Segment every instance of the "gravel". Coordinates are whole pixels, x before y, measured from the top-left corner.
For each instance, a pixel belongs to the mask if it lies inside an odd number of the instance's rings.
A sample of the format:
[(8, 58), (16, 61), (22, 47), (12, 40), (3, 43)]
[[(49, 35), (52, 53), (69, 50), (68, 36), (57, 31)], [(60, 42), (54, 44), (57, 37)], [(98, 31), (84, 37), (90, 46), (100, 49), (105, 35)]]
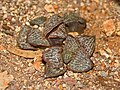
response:
[[(5, 74), (5, 79), (0, 78), (0, 89), (2, 90), (6, 89), (7, 90), (120, 90), (120, 35), (120, 7), (119, 0), (115, 2), (115, 0), (1, 0), (0, 3), (0, 76), (4, 72), (8, 72), (6, 76)], [(72, 71), (68, 71), (62, 76), (61, 76), (54, 78), (43, 79), (44, 72), (44, 68), (41, 68), (41, 70), (35, 68), (37, 68), (34, 64), (36, 59), (35, 58), (37, 57), (31, 59), (17, 55), (7, 51), (10, 51), (6, 48), (10, 45), (12, 45), (16, 47), (16, 39), (18, 35), (18, 33), (21, 29), (22, 26), (36, 17), (39, 16), (49, 17), (55, 14), (59, 13), (61, 16), (72, 11), (73, 11), (79, 14), (82, 18), (86, 19), (87, 23), (87, 27), (84, 34), (93, 36), (94, 34), (96, 37), (96, 46), (95, 51), (91, 59), (94, 63), (94, 68), (88, 72), (80, 73), (73, 73)], [(8, 80), (4, 86), (3, 83), (4, 80)], [(12, 77), (11, 79), (6, 78), (9, 76), (13, 76)], [(44, 27), (38, 26), (35, 28), (42, 28)], [(16, 49), (10, 49), (16, 51), (18, 48)], [(42, 67), (46, 67), (43, 64)], [(24, 56), (24, 51), (23, 54)]]

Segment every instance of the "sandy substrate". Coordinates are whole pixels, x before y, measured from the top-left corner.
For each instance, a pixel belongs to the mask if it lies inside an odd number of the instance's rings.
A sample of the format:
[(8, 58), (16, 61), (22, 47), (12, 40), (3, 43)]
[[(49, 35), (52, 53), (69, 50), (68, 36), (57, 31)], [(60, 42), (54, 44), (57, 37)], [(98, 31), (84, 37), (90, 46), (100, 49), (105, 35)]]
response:
[[(117, 0), (114, 3), (115, 0), (0, 0), (0, 90), (120, 90), (120, 3), (118, 5), (119, 0)], [(68, 71), (62, 76), (60, 76), (56, 78), (52, 78), (44, 79), (44, 65), (41, 61), (41, 51), (36, 52), (32, 51), (29, 52), (20, 50), (16, 45), (16, 41), (18, 34), (21, 29), (22, 26), (26, 24), (29, 25), (29, 21), (38, 16), (44, 16), (49, 17), (54, 14), (58, 14), (63, 15), (66, 13), (74, 12), (73, 11), (77, 13), (82, 17), (86, 19), (87, 23), (87, 27), (85, 31), (84, 35), (95, 35), (96, 37), (96, 46), (95, 51), (92, 57), (91, 58), (94, 64), (94, 68), (88, 72), (82, 73), (73, 73), (72, 71)], [(40, 28), (42, 31), (43, 27), (41, 26), (34, 26), (34, 28)], [(31, 58), (27, 59), (29, 55)]]

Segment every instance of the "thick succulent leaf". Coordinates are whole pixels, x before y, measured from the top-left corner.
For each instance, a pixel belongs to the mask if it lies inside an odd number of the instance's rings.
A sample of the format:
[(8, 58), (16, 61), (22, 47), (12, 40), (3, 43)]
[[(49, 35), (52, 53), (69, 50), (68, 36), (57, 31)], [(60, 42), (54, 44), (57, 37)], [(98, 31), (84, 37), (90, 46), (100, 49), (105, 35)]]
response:
[(42, 32), (38, 29), (33, 29), (30, 33), (29, 31), (28, 38), (27, 39), (30, 44), (34, 46), (50, 46), (50, 45), (47, 39), (44, 37)]
[(62, 48), (60, 47), (52, 47), (48, 49), (43, 52), (43, 60), (48, 64), (50, 64), (55, 67), (59, 67), (63, 66), (63, 59), (61, 54), (62, 52)]
[(63, 58), (65, 64), (67, 64), (72, 60), (73, 52), (72, 52), (68, 50), (65, 50), (65, 48), (62, 54)]
[(73, 36), (69, 35), (68, 35), (65, 41), (64, 49), (65, 47), (65, 49), (70, 51), (75, 52), (77, 48), (78, 49), (79, 48), (79, 44)]
[(79, 47), (79, 43), (77, 42), (73, 36), (69, 35), (66, 39), (65, 41), (65, 45), (63, 47), (63, 51), (62, 56), (63, 54), (64, 63), (66, 64), (70, 62), (73, 54), (77, 52), (76, 51)]
[(84, 48), (88, 55), (90, 57), (93, 53), (95, 49), (95, 36), (80, 36), (80, 35), (76, 37), (77, 41), (81, 44), (79, 45)]
[(64, 22), (65, 26), (68, 28), (68, 32), (78, 32), (79, 34), (83, 33), (85, 28), (86, 28), (86, 23), (85, 19), (82, 18), (75, 14), (70, 14), (66, 16)]
[(47, 20), (47, 23), (45, 24), (44, 35), (47, 37), (51, 31), (55, 30), (53, 29), (55, 28), (62, 23), (63, 23), (63, 19), (58, 15), (57, 14), (52, 16)]
[(84, 53), (83, 50), (79, 49), (76, 54), (75, 54), (70, 62), (67, 66), (68, 69), (74, 72), (83, 72), (88, 71), (93, 68), (93, 63), (90, 59), (90, 58), (85, 55), (85, 51)]
[(46, 78), (50, 77), (54, 77), (58, 76), (62, 74), (65, 74), (63, 73), (67, 70), (66, 69), (64, 65), (63, 60), (61, 53), (62, 53), (62, 48), (60, 47), (52, 47), (44, 51), (43, 55), (43, 59), (46, 63), (45, 72), (45, 76)]
[(64, 39), (62, 38), (48, 38), (48, 40), (50, 44), (50, 46), (58, 46), (63, 45), (63, 43)]
[(55, 68), (53, 66), (46, 64), (45, 70), (45, 74), (44, 77), (47, 78), (51, 78), (56, 77), (62, 75), (66, 72), (66, 68), (65, 67)]
[(44, 23), (45, 22), (47, 18), (43, 16), (39, 16), (41, 17), (38, 17), (30, 21), (30, 24), (33, 25), (39, 25)]
[(55, 31), (51, 32), (49, 36), (48, 37), (49, 43), (50, 41), (51, 46), (62, 45), (63, 43), (63, 42), (67, 36), (66, 28), (65, 28), (64, 24), (60, 24), (62, 25), (59, 25), (58, 29), (57, 27)]
[(19, 33), (19, 37), (18, 35), (17, 42), (18, 46), (22, 49), (29, 50), (36, 50), (36, 48), (35, 48), (27, 42), (27, 37), (28, 33), (33, 29), (31, 27), (24, 25), (26, 26), (23, 26), (21, 31)]
[(51, 32), (49, 36), (47, 37), (50, 38), (61, 38), (65, 39), (67, 37), (67, 33), (66, 28), (64, 24), (60, 24), (62, 25), (59, 25), (58, 29), (57, 27), (55, 31)]

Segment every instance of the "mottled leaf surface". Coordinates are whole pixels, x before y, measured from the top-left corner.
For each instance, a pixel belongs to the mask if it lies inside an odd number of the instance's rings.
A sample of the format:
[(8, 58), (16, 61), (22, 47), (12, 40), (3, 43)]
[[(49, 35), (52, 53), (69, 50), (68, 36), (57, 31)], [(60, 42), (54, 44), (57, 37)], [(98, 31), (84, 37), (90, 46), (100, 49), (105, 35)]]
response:
[(66, 64), (70, 61), (71, 61), (72, 56), (75, 52), (76, 54), (76, 51), (79, 47), (79, 43), (77, 42), (76, 41), (74, 37), (70, 35), (66, 38), (65, 43), (65, 45), (63, 47), (63, 51), (62, 55), (63, 53), (64, 63), (66, 63)]
[(61, 53), (62, 53), (62, 48), (60, 47), (52, 47), (44, 51), (43, 55), (43, 59), (46, 63), (45, 76), (46, 77), (53, 77), (58, 76), (62, 74), (66, 71), (66, 69), (64, 65), (63, 60)]
[(49, 33), (55, 28), (62, 23), (63, 23), (63, 19), (58, 15), (56, 14), (52, 16), (48, 19), (46, 25), (45, 23), (44, 35), (47, 36), (48, 36)]
[(31, 45), (29, 45), (31, 44), (27, 42), (27, 36), (30, 31), (32, 31), (32, 28), (28, 26), (24, 25), (26, 26), (23, 26), (21, 31), (19, 33), (19, 37), (18, 35), (17, 42), (18, 46), (22, 49), (31, 50), (36, 50), (36, 48), (35, 48)]
[(27, 40), (31, 45), (36, 46), (49, 46), (49, 43), (45, 37), (44, 37), (42, 32), (38, 29), (34, 29), (30, 32), (29, 32)]
[(41, 17), (38, 17), (30, 21), (30, 24), (33, 25), (39, 25), (44, 23), (45, 22), (47, 18), (43, 16), (39, 16)]
[(74, 13), (67, 15), (66, 16), (64, 20), (64, 23), (68, 29), (67, 31), (70, 32), (78, 32), (79, 34), (83, 33), (85, 28), (86, 28), (86, 23), (85, 19), (84, 19), (80, 17)]
[(93, 63), (90, 59), (90, 58), (86, 56), (84, 51), (80, 49), (79, 50), (78, 49), (76, 53), (72, 58), (72, 59), (68, 65), (67, 64), (68, 69), (73, 71), (74, 72), (83, 72), (88, 71), (93, 68)]
[(59, 27), (57, 27), (55, 31), (51, 32), (49, 36), (48, 35), (48, 39), (50, 43), (52, 46), (61, 45), (63, 44), (63, 42), (67, 36), (66, 28), (65, 28), (64, 24), (60, 24), (62, 25), (59, 25)]
[(81, 35), (77, 36), (76, 38), (80, 44), (80, 46), (84, 48), (88, 55), (90, 57), (93, 53), (95, 49), (95, 36), (79, 36)]
[(53, 78), (51, 77), (56, 77), (61, 75), (65, 73), (66, 72), (66, 68), (60, 67), (62, 68), (54, 68), (53, 66), (46, 64), (45, 69), (45, 73), (44, 77), (47, 78), (51, 78), (49, 77)]
[(58, 29), (57, 27), (55, 31), (51, 32), (48, 38), (63, 38), (63, 39), (67, 37), (67, 33), (66, 28), (64, 24), (60, 24), (62, 25), (59, 25)]

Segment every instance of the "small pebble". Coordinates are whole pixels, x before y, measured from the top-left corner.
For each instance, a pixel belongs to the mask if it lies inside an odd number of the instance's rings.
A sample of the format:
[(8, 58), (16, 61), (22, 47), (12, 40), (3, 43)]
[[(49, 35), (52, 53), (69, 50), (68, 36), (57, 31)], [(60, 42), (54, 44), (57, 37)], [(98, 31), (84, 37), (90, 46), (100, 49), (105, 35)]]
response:
[(64, 77), (65, 78), (69, 77), (68, 76), (65, 72)]
[(109, 58), (111, 56), (105, 52), (107, 51), (101, 49), (100, 51), (99, 51), (101, 55), (106, 56), (104, 57)]
[(107, 77), (107, 73), (105, 71), (101, 71), (100, 74), (101, 76), (106, 77)]
[(67, 86), (64, 82), (63, 85), (63, 87), (66, 87)]
[(44, 9), (48, 12), (55, 12), (55, 10), (53, 6), (54, 5), (49, 4), (51, 5), (47, 5), (47, 3), (44, 7)]
[(28, 22), (26, 22), (26, 25), (30, 26), (30, 23)]
[(14, 18), (12, 18), (12, 22), (15, 23), (16, 21), (16, 19)]
[(79, 88), (83, 88), (84, 86), (79, 80), (76, 84), (76, 87)]
[(98, 6), (96, 2), (93, 2), (93, 4), (92, 2), (88, 8), (89, 11), (92, 12), (96, 10), (97, 10)]
[(103, 22), (103, 28), (105, 29), (103, 29), (107, 36), (111, 36), (115, 31), (115, 24), (113, 19), (110, 19)]
[(6, 30), (10, 30), (11, 29), (10, 26), (6, 25), (8, 24), (4, 24), (3, 23), (2, 28)]
[(107, 52), (110, 54), (112, 54), (112, 52), (110, 48), (107, 48), (106, 51)]
[(74, 73), (72, 71), (68, 71), (68, 75), (70, 76), (74, 76)]
[(118, 34), (116, 35), (120, 36), (120, 31), (119, 31), (115, 33)]
[(120, 67), (120, 63), (119, 60), (115, 60), (115, 65), (114, 63), (115, 67)]
[(39, 26), (38, 25), (34, 25), (33, 28), (38, 28)]

